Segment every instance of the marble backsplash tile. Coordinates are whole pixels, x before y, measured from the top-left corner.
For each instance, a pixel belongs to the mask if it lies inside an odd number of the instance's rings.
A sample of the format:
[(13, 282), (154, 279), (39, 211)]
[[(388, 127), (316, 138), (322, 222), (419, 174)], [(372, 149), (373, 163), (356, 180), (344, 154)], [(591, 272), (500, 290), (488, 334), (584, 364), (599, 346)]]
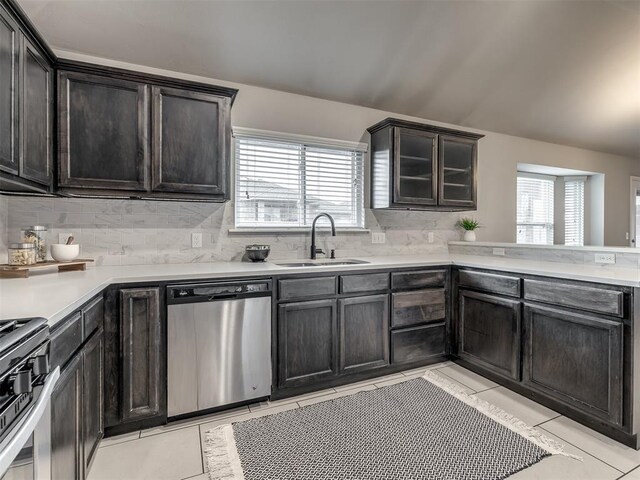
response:
[(8, 245), (8, 198), (0, 195), (0, 264), (6, 263), (8, 259), (7, 251)]
[[(73, 234), (82, 247), (82, 256), (94, 258), (97, 265), (117, 265), (201, 262), (241, 259), (246, 244), (262, 243), (271, 244), (270, 260), (307, 257), (310, 245), (310, 233), (263, 234), (229, 233), (234, 228), (233, 203), (219, 204), (205, 203), (28, 197), (0, 197), (0, 207), (5, 213), (5, 220), (0, 215), (0, 230), (5, 225), (6, 234), (0, 233), (0, 237), (10, 242), (20, 239), (20, 227), (41, 223), (49, 227), (49, 243), (58, 243), (60, 234)], [(454, 226), (460, 214), (454, 213), (406, 211), (377, 211), (367, 210), (365, 224), (373, 232), (386, 232), (386, 244), (371, 244), (371, 233), (340, 232), (332, 239), (325, 230), (318, 234), (318, 245), (326, 251), (334, 248), (338, 257), (440, 253), (447, 252), (447, 242), (460, 239), (461, 234)], [(191, 235), (194, 231), (203, 234), (203, 248), (191, 249)], [(428, 243), (428, 232), (434, 232), (434, 243)], [(0, 243), (0, 254), (6, 254), (6, 247)]]
[[(636, 253), (629, 249), (628, 253), (616, 252), (616, 265), (596, 264), (595, 259), (595, 254), (600, 252), (591, 249), (587, 251), (578, 249), (573, 250), (568, 248), (557, 249), (529, 248), (520, 246), (512, 248), (496, 245), (505, 249), (505, 257), (509, 258), (570, 264), (578, 264), (598, 266), (603, 268), (612, 267), (634, 268), (639, 270), (640, 266), (640, 250)], [(477, 245), (471, 243), (468, 245), (448, 245), (449, 252), (453, 254), (461, 254), (487, 256), (493, 256), (493, 246)], [(600, 253), (610, 253), (604, 251)]]

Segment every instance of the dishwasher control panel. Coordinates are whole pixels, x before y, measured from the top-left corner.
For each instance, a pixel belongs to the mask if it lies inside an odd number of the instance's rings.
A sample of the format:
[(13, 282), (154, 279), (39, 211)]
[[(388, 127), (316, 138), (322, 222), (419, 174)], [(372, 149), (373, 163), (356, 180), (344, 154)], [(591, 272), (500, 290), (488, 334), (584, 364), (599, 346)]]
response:
[(218, 299), (232, 298), (236, 297), (241, 298), (252, 296), (269, 296), (271, 293), (271, 280), (266, 280), (262, 281), (227, 282), (200, 284), (176, 285), (167, 287), (168, 299), (168, 303), (182, 303), (182, 301), (214, 301)]

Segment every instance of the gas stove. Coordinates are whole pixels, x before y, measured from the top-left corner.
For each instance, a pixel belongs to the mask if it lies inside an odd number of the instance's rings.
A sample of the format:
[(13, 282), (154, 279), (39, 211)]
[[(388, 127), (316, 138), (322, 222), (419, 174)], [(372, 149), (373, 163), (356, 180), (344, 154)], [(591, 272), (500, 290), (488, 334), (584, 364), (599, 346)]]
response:
[(45, 318), (29, 318), (6, 321), (0, 321), (0, 442), (37, 398), (46, 376), (49, 372), (49, 328)]

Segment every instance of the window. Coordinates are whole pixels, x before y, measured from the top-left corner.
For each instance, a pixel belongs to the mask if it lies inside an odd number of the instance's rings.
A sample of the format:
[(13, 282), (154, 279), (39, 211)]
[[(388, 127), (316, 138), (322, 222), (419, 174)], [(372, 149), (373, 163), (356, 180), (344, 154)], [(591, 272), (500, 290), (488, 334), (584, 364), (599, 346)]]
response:
[(518, 173), (517, 184), (517, 243), (552, 245), (554, 234), (554, 177), (531, 174)]
[(565, 177), (565, 245), (580, 246), (584, 246), (584, 219), (585, 177)]
[(235, 186), (235, 227), (305, 227), (310, 225), (317, 214), (323, 212), (329, 213), (334, 218), (336, 226), (364, 228), (363, 159), (366, 146), (358, 144), (258, 131), (234, 128), (236, 173)]

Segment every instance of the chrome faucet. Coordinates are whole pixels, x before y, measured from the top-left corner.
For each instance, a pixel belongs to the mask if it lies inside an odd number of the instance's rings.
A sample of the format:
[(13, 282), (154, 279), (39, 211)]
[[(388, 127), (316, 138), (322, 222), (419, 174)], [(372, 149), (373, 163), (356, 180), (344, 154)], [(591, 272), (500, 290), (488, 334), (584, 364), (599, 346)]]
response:
[[(319, 213), (314, 219), (312, 223), (312, 231), (311, 242), (310, 257), (313, 261), (317, 258), (317, 254), (326, 254), (322, 249), (316, 248), (316, 224), (319, 218), (323, 217), (323, 216), (328, 218), (331, 224), (331, 233), (334, 238), (336, 234), (334, 219), (327, 213)], [(331, 249), (331, 258), (335, 258), (335, 250)]]

